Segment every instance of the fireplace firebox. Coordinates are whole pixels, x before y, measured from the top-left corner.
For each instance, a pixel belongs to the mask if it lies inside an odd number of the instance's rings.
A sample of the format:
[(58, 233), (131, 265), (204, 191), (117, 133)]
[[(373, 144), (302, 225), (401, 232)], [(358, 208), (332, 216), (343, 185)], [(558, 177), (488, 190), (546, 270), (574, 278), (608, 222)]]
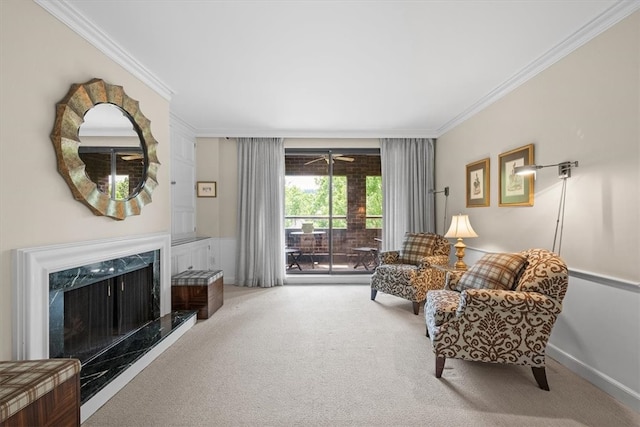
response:
[(158, 299), (160, 282), (155, 273), (159, 273), (159, 250), (139, 254), (87, 265), (49, 274), (49, 358), (68, 357), (78, 358), (84, 364), (147, 324), (160, 316), (160, 308)]

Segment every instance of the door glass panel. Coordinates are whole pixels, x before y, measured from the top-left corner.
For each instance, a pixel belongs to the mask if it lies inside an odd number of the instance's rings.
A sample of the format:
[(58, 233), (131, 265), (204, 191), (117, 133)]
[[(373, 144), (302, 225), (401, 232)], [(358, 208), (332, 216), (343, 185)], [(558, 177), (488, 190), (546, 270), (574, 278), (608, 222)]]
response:
[(329, 229), (329, 173), (328, 162), (321, 151), (312, 153), (286, 157), (285, 190), (285, 240), (287, 248), (296, 252), (287, 252), (288, 259), (287, 264), (289, 273), (318, 273), (327, 274), (330, 266), (328, 237)]
[(379, 150), (341, 150), (339, 154), (328, 150), (309, 152), (287, 152), (285, 162), (285, 240), (287, 247), (287, 274), (346, 274), (370, 274), (375, 266), (376, 252), (381, 235), (382, 205)]
[(382, 229), (382, 176), (367, 176), (366, 179), (366, 201), (365, 199), (366, 207), (366, 229)]

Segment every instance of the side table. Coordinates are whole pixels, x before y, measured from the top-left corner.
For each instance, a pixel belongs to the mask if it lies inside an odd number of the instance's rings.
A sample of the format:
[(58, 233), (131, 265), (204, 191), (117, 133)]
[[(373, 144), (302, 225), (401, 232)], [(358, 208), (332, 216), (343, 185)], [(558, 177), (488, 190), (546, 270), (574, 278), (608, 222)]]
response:
[(377, 266), (378, 262), (377, 258), (378, 250), (377, 248), (369, 247), (359, 247), (351, 249), (359, 255), (353, 268), (356, 269), (361, 265), (367, 270), (369, 270), (369, 263), (371, 263), (374, 268)]
[(285, 254), (290, 260), (287, 261), (288, 265), (286, 269), (288, 270), (295, 266), (300, 270), (302, 270), (302, 269), (299, 263), (299, 258), (302, 254), (301, 250), (296, 248), (285, 248)]

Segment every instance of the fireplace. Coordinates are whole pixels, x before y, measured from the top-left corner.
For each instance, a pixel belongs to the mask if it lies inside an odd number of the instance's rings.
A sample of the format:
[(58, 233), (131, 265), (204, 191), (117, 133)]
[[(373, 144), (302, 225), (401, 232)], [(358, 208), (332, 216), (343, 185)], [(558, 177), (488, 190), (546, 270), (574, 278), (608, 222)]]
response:
[(13, 360), (47, 359), (51, 357), (74, 357), (84, 360), (81, 371), (81, 423), (84, 421), (196, 323), (196, 311), (171, 311), (171, 239), (168, 233), (154, 234), (13, 250), (13, 315)]
[[(64, 297), (69, 291), (102, 286), (99, 282), (111, 280), (122, 274), (149, 275), (149, 269), (153, 270), (153, 281), (149, 302), (154, 318), (168, 314), (171, 310), (170, 265), (171, 240), (168, 233), (155, 234), (32, 248), (14, 250), (14, 337), (13, 355), (16, 360), (46, 359), (60, 353), (60, 347), (64, 347)], [(133, 273), (139, 269), (148, 269), (146, 273), (141, 272)], [(70, 293), (67, 299), (74, 297)]]
[(107, 349), (121, 341), (146, 324), (160, 317), (159, 300), (159, 250), (157, 250), (77, 267), (49, 274), (49, 356), (53, 358), (68, 357), (78, 358), (84, 364)]

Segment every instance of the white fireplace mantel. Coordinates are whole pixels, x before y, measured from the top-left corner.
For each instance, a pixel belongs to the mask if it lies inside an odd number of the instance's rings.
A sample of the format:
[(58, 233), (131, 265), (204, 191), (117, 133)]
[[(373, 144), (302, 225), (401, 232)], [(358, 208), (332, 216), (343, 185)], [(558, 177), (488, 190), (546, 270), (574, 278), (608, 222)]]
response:
[(13, 300), (14, 304), (13, 325), (13, 360), (49, 359), (49, 274), (59, 271), (94, 263), (156, 250), (160, 250), (160, 316), (170, 313), (171, 308), (170, 265), (171, 236), (167, 233), (152, 234), (39, 247), (17, 249), (13, 251), (13, 281), (14, 285)]

